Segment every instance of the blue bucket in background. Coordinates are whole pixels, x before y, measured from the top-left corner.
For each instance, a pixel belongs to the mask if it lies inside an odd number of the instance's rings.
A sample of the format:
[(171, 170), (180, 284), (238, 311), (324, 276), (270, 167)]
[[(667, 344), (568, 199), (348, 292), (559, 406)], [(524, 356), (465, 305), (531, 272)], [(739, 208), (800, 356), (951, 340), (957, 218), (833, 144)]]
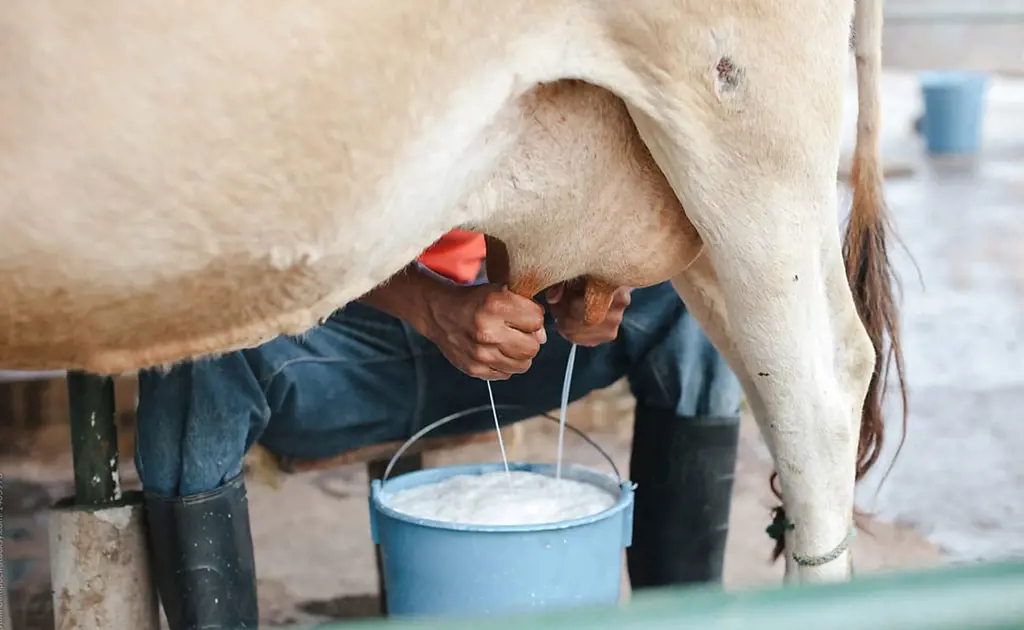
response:
[[(631, 545), (634, 491), (632, 483), (580, 466), (563, 466), (562, 477), (600, 486), (619, 498), (614, 506), (595, 515), (556, 523), (507, 526), (470, 525), (424, 519), (400, 513), (388, 507), (388, 496), (398, 491), (442, 481), (457, 475), (475, 475), (503, 471), (502, 463), (442, 467), (408, 473), (386, 481), (374, 480), (370, 488), (370, 517), (372, 538), (381, 549), (389, 615), (445, 617), (486, 616), (593, 605), (615, 605), (620, 597), (623, 549)], [(554, 475), (554, 466), (538, 464), (509, 464), (512, 470)]]
[(988, 78), (987, 74), (965, 71), (930, 71), (919, 74), (924, 106), (922, 129), (928, 152), (932, 154), (974, 154), (980, 149)]

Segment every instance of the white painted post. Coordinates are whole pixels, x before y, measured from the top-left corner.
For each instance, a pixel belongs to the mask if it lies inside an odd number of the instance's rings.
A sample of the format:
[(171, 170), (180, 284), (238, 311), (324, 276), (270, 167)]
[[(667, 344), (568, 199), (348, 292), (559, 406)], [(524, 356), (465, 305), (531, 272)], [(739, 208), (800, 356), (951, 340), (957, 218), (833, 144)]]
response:
[(103, 508), (76, 507), (71, 499), (63, 500), (50, 509), (49, 536), (55, 627), (59, 630), (160, 630), (158, 597), (151, 579), (143, 504), (139, 493), (125, 493), (123, 499)]

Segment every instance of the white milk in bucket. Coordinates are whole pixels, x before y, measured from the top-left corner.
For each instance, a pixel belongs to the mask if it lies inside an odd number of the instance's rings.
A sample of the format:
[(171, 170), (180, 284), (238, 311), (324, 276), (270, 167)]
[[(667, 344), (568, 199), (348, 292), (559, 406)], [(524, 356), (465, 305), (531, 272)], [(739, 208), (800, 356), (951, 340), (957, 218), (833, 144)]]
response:
[(593, 484), (531, 472), (514, 470), (509, 473), (502, 471), (477, 475), (458, 475), (437, 483), (420, 486), (397, 492), (387, 499), (387, 506), (397, 511), (415, 517), (462, 524), (499, 526), (547, 524), (594, 515), (612, 507), (617, 503), (618, 497)]
[[(571, 375), (576, 355), (576, 344), (572, 344), (563, 385), (555, 476), (525, 471), (510, 471), (490, 382), (486, 384), (505, 471), (475, 475), (457, 475), (436, 483), (420, 486), (397, 492), (386, 501), (389, 508), (410, 516), (444, 522), (472, 525), (503, 526), (550, 524), (595, 515), (616, 505), (619, 497), (596, 485), (562, 477), (563, 441)], [(459, 414), (454, 414), (438, 422), (445, 423)]]

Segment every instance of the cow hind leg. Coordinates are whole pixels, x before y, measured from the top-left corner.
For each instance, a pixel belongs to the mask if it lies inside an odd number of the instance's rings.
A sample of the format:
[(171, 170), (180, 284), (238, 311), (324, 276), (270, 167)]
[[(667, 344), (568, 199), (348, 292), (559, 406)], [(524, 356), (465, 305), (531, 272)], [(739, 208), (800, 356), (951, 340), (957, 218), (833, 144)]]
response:
[(852, 537), (855, 473), (861, 408), (874, 365), (873, 349), (856, 311), (846, 280), (835, 223), (827, 224), (834, 216), (835, 193), (819, 195), (818, 202), (794, 193), (794, 205), (784, 208), (759, 207), (744, 217), (744, 212), (708, 213), (698, 217), (706, 237), (708, 259), (694, 266), (675, 280), (675, 285), (741, 379), (760, 428), (776, 463), (785, 510), (791, 524), (786, 543), (787, 578), (805, 581), (828, 581), (848, 579), (852, 561), (848, 547)]

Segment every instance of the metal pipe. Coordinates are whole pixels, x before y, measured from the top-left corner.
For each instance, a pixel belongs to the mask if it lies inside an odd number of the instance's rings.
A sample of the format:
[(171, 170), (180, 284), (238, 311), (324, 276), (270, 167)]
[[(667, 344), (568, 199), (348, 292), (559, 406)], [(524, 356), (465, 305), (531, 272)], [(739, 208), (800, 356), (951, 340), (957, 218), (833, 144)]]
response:
[(78, 372), (70, 372), (66, 375), (69, 401), (69, 413), (74, 471), (76, 505), (87, 507), (100, 507), (111, 504), (120, 499), (120, 487), (118, 473), (118, 451), (113, 378)]

